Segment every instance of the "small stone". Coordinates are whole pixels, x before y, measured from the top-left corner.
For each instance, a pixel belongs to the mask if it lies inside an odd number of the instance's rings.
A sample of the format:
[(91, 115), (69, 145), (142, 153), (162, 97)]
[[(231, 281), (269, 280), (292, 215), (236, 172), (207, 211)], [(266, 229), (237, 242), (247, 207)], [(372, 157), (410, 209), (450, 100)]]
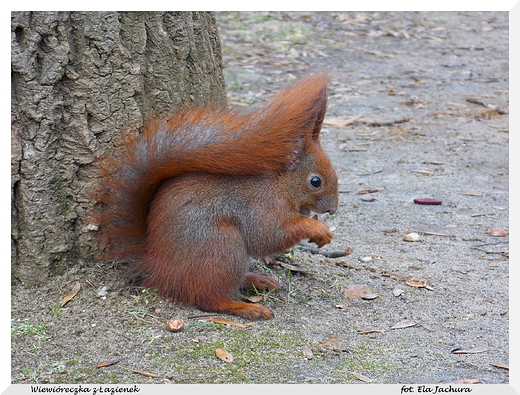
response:
[(415, 242), (419, 240), (420, 238), (419, 234), (415, 233), (408, 233), (410, 234), (406, 234), (403, 238), (404, 241), (411, 242)]
[(97, 292), (97, 296), (100, 297), (106, 297), (108, 294), (107, 289), (108, 291), (108, 286), (104, 286), (100, 288), (99, 288)]
[(301, 351), (304, 357), (308, 360), (314, 359), (313, 358), (313, 353), (310, 347), (305, 345), (301, 349)]
[(368, 263), (372, 262), (372, 257), (368, 256), (364, 257), (359, 258), (359, 261), (363, 263)]
[(507, 234), (508, 233), (504, 230), (500, 228), (494, 228), (489, 231), (489, 235), (497, 237), (505, 237)]

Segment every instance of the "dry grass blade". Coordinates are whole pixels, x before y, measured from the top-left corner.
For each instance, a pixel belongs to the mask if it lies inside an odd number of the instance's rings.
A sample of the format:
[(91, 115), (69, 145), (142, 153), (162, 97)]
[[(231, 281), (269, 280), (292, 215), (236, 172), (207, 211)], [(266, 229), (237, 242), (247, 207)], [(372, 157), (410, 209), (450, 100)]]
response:
[(278, 262), (280, 266), (289, 270), (292, 272), (304, 273), (308, 273), (307, 270), (304, 269), (297, 266), (288, 264), (282, 262)]
[(430, 171), (422, 170), (412, 170), (413, 173), (417, 173), (427, 175), (433, 175), (434, 173)]
[(482, 353), (488, 351), (488, 349), (486, 348), (480, 347), (482, 348), (477, 348), (465, 350), (461, 349), (462, 350), (456, 350), (451, 353), (455, 354), (473, 354)]
[(68, 303), (72, 298), (74, 298), (81, 289), (81, 285), (79, 282), (75, 284), (72, 290), (69, 294), (64, 297), (60, 303), (61, 308), (62, 307)]
[(436, 236), (449, 237), (457, 237), (453, 235), (439, 233), (416, 230), (415, 232), (420, 233), (426, 235)]
[(240, 328), (246, 328), (246, 325), (243, 324), (238, 322), (227, 319), (220, 318), (216, 317), (211, 317), (210, 320), (211, 322), (219, 324), (229, 325), (234, 326)]
[(404, 328), (416, 326), (418, 323), (412, 320), (409, 320), (408, 319), (400, 321), (391, 327), (390, 329), (402, 329)]
[(142, 375), (147, 377), (154, 378), (158, 378), (159, 376), (154, 374), (140, 371), (136, 370), (130, 369), (131, 372)]
[(376, 187), (378, 188), (368, 189), (362, 190), (357, 192), (357, 194), (364, 194), (373, 193), (381, 191), (385, 189), (384, 187)]
[(341, 126), (339, 127), (347, 126), (356, 122), (360, 120), (364, 115), (365, 114), (360, 114), (345, 120), (336, 118), (332, 118), (328, 117), (324, 119), (323, 123), (326, 124), (334, 126)]
[(368, 334), (379, 333), (382, 335), (385, 335), (385, 331), (383, 330), (369, 330), (367, 331), (362, 331), (358, 333), (362, 335)]
[(369, 383), (373, 382), (373, 379), (370, 378), (361, 374), (354, 372), (348, 372), (359, 380), (364, 382)]

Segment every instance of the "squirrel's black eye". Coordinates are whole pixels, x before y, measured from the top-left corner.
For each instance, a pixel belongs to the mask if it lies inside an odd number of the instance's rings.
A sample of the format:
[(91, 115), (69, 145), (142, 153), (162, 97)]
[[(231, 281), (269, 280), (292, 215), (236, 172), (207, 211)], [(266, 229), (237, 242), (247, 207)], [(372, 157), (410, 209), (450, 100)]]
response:
[(310, 179), (310, 183), (312, 186), (317, 188), (321, 186), (321, 179), (319, 177), (315, 176), (314, 176)]

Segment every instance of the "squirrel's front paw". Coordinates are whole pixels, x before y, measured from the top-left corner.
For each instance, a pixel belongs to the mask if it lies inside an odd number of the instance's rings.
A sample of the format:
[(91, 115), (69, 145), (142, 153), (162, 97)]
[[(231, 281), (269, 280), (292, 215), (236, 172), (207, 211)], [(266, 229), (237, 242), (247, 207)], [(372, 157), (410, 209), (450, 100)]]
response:
[(332, 233), (330, 232), (327, 226), (320, 222), (317, 222), (317, 226), (315, 227), (314, 232), (309, 238), (311, 242), (315, 243), (320, 248), (325, 245), (331, 242), (331, 241), (333, 237)]

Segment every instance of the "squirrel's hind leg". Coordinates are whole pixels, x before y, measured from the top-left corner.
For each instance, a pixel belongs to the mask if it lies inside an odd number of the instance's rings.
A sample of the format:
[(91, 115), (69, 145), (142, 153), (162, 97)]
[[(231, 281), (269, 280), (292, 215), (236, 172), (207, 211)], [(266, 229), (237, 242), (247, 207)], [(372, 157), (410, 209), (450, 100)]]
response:
[(243, 286), (249, 284), (251, 279), (255, 278), (254, 284), (263, 289), (268, 288), (275, 288), (277, 283), (275, 279), (266, 275), (258, 274), (246, 274), (246, 267), (250, 258), (242, 236), (239, 231), (233, 224), (222, 221), (215, 229), (210, 239), (206, 240), (204, 244), (200, 246), (197, 253), (193, 258), (198, 260), (199, 271), (193, 276), (188, 277), (185, 281), (191, 281), (191, 291), (198, 294), (192, 296), (195, 305), (202, 310), (208, 311), (230, 313), (251, 320), (272, 318), (272, 313), (267, 307), (257, 304), (253, 304), (235, 300), (239, 289)]

